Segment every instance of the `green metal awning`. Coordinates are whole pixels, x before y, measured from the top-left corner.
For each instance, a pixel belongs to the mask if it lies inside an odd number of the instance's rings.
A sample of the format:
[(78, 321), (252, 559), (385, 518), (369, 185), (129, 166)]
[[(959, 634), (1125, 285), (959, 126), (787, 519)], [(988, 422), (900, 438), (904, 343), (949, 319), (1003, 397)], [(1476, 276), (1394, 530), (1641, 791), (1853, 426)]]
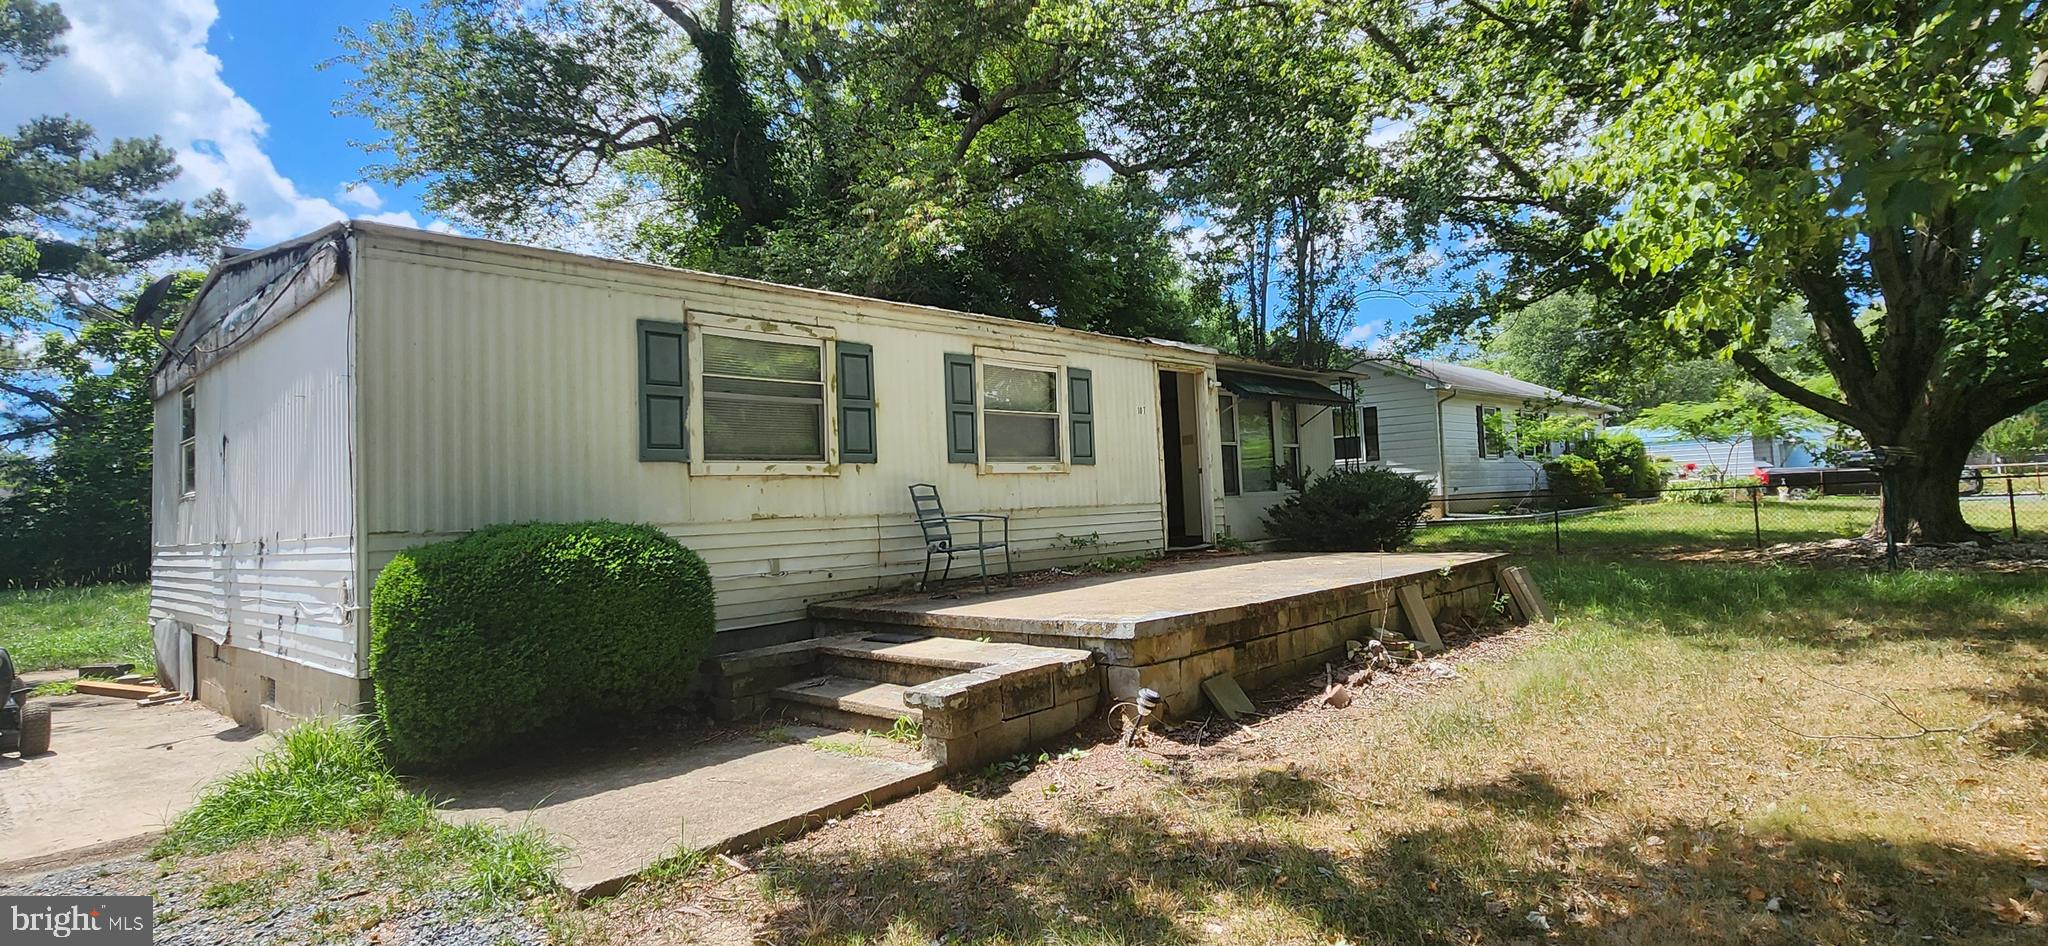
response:
[(1224, 370), (1218, 370), (1218, 379), (1225, 388), (1238, 396), (1285, 399), (1308, 403), (1342, 406), (1352, 403), (1325, 385), (1309, 379), (1274, 375), (1254, 374)]

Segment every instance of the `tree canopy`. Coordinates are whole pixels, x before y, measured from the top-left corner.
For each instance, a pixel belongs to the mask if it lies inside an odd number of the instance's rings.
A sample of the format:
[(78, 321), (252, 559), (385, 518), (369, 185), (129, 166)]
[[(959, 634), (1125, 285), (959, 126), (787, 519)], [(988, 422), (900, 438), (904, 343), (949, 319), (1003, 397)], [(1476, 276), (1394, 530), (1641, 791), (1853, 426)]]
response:
[[(1623, 2), (1597, 5), (1551, 0), (1431, 5), (1362, 2), (1351, 6), (1373, 55), (1407, 68), (1399, 116), (1411, 126), (1393, 150), (1392, 192), (1405, 198), (1398, 218), (1412, 235), (1444, 228), (1468, 240), (1465, 259), (1476, 268), (1463, 297), (1432, 312), (1427, 325), (1436, 339), (1483, 333), (1497, 316), (1568, 289), (1592, 292), (1625, 327), (1698, 354), (1720, 354), (1771, 391), (1917, 461), (1896, 495), (1909, 533), (1932, 539), (1966, 537), (1952, 482), (1976, 438), (1994, 423), (2048, 397), (2048, 322), (2044, 314), (2043, 197), (2048, 71), (2039, 4), (1984, 2)], [(1832, 391), (1822, 391), (1773, 366), (1773, 325), (1789, 300), (1806, 326), (1797, 347), (1824, 366)]]

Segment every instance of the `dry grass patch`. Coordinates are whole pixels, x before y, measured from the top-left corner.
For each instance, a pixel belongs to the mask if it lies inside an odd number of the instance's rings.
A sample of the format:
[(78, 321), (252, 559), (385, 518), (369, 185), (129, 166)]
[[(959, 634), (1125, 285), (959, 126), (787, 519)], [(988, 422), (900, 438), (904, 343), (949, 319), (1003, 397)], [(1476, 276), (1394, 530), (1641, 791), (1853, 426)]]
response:
[[(838, 943), (1434, 943), (2039, 942), (2045, 931), (2003, 904), (2048, 883), (2043, 785), (2048, 783), (2048, 589), (2014, 576), (1850, 573), (1658, 563), (1543, 563), (1538, 575), (1564, 615), (1558, 627), (1506, 635), (1451, 653), (1462, 678), (1428, 686), (1412, 679), (1339, 711), (1288, 702), (1248, 733), (1219, 725), (1184, 728), (1137, 751), (1101, 746), (997, 779), (970, 778), (748, 857), (746, 871), (717, 863), (578, 912), (561, 935), (583, 941)], [(1793, 733), (1891, 737), (1912, 730), (1902, 715), (1846, 688), (1886, 696), (1926, 727), (1980, 728), (1901, 739), (1808, 738)]]

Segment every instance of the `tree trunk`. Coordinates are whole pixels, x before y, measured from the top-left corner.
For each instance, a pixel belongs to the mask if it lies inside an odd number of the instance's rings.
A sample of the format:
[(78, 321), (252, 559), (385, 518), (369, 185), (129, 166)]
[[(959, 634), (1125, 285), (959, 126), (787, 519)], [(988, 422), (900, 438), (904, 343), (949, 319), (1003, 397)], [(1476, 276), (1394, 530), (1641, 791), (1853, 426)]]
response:
[[(1970, 526), (1963, 517), (1960, 495), (1961, 474), (1976, 435), (1965, 431), (1947, 431), (1898, 445), (1918, 451), (1916, 456), (1888, 475), (1892, 493), (1887, 499), (1900, 531), (1898, 538), (1903, 543), (1925, 542), (1930, 543), (1972, 541), (1984, 538), (1986, 534)], [(1865, 536), (1881, 541), (1886, 535), (1886, 518), (1882, 510)]]

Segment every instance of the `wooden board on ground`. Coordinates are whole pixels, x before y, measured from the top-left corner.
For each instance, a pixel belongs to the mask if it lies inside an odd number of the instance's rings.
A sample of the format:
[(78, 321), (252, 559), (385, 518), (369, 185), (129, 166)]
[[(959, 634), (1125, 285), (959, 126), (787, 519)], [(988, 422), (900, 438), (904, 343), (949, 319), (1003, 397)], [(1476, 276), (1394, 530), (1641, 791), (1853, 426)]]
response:
[(1255, 706), (1231, 675), (1223, 674), (1202, 681), (1200, 687), (1213, 706), (1229, 719), (1234, 721), (1257, 712)]
[(153, 696), (161, 692), (159, 687), (152, 685), (129, 684), (100, 680), (82, 679), (75, 685), (75, 692), (96, 695), (138, 700)]
[(1500, 583), (1504, 586), (1526, 620), (1548, 622), (1553, 618), (1546, 602), (1524, 566), (1509, 566), (1500, 569)]
[(1431, 652), (1444, 650), (1445, 646), (1435, 626), (1420, 587), (1414, 584), (1402, 584), (1397, 591), (1397, 596), (1403, 612), (1407, 620), (1412, 637), (1418, 641), (1423, 650)]

